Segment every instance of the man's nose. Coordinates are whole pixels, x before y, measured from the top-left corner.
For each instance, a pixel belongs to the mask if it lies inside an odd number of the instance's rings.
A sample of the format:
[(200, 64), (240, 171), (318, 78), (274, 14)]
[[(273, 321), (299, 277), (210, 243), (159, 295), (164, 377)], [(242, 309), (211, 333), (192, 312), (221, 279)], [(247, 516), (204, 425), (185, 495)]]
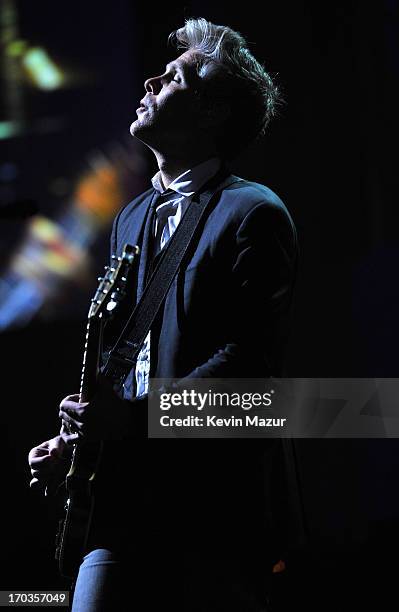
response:
[(151, 78), (146, 80), (144, 84), (144, 87), (147, 93), (151, 93), (155, 95), (157, 95), (159, 92), (161, 88), (161, 77), (153, 77)]

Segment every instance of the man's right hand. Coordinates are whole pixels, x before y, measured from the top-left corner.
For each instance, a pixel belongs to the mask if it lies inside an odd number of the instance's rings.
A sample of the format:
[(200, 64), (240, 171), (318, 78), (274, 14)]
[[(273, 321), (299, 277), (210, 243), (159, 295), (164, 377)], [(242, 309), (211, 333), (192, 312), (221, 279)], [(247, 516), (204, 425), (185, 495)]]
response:
[(29, 486), (34, 489), (44, 489), (47, 487), (51, 487), (61, 482), (69, 470), (72, 451), (72, 445), (76, 440), (76, 434), (69, 435), (65, 433), (61, 434), (31, 449), (29, 453), (28, 459), (31, 470), (32, 479)]

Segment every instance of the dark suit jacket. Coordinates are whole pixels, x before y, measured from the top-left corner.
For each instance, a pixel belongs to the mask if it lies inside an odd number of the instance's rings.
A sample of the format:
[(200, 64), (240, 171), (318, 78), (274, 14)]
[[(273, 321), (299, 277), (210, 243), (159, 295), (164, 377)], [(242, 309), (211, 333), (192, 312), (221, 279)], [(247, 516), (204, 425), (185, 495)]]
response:
[[(169, 291), (151, 340), (151, 373), (157, 377), (261, 377), (280, 374), (296, 269), (297, 245), (295, 229), (289, 213), (277, 195), (265, 186), (230, 175), (227, 185), (215, 198), (205, 222)], [(136, 537), (144, 535), (147, 547), (163, 569), (169, 567), (171, 553), (180, 559), (179, 565), (202, 566), (201, 558), (207, 558), (207, 568), (222, 558), (220, 567), (230, 567), (245, 563), (252, 578), (259, 569), (263, 581), (273, 552), (268, 527), (269, 512), (265, 473), (270, 467), (270, 453), (275, 452), (267, 440), (199, 440), (152, 440), (145, 444), (124, 444), (128, 457), (111, 468), (110, 488), (117, 488), (118, 474), (123, 476), (125, 499), (113, 503), (117, 518), (115, 522), (123, 528), (122, 543), (126, 543), (126, 532), (130, 529)], [(148, 242), (155, 191), (151, 189), (136, 198), (121, 211), (114, 222), (111, 241), (112, 251), (119, 255), (125, 243), (138, 244), (142, 251), (130, 309), (142, 293), (146, 273)], [(121, 508), (127, 508), (130, 519), (121, 520)], [(131, 505), (126, 500), (132, 492), (134, 500)], [(113, 494), (108, 487), (108, 500), (113, 500)], [(142, 513), (140, 518), (131, 518), (134, 513)]]
[[(151, 376), (157, 378), (206, 377), (260, 377), (281, 374), (283, 351), (289, 325), (289, 314), (296, 270), (297, 242), (294, 225), (286, 208), (278, 196), (265, 186), (230, 175), (227, 184), (208, 211), (207, 217), (167, 295), (164, 307), (151, 338)], [(148, 262), (148, 246), (155, 192), (152, 188), (135, 199), (120, 212), (114, 222), (111, 239), (112, 251), (120, 256), (124, 243), (139, 244), (141, 251), (137, 280), (133, 289), (133, 303), (139, 299), (143, 290)], [(227, 180), (221, 174), (213, 187), (216, 191), (222, 178)]]

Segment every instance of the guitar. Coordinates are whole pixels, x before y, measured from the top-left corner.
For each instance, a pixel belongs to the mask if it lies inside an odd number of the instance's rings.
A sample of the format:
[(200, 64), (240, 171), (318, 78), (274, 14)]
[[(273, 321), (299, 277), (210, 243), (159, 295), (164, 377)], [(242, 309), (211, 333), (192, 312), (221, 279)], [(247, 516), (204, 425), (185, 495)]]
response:
[[(95, 502), (92, 487), (101, 457), (104, 443), (80, 440), (74, 445), (70, 468), (65, 480), (65, 485), (68, 496), (64, 507), (65, 515), (60, 521), (56, 544), (56, 556), (61, 574), (66, 577), (74, 578), (81, 562), (88, 536)], [(112, 256), (112, 266), (105, 268), (106, 272), (104, 276), (99, 278), (99, 284), (89, 310), (80, 389), (80, 402), (88, 401), (94, 396), (99, 371), (103, 332), (106, 322), (114, 315), (118, 305), (125, 298), (127, 281), (135, 259), (139, 252), (139, 247), (126, 244), (121, 257)]]

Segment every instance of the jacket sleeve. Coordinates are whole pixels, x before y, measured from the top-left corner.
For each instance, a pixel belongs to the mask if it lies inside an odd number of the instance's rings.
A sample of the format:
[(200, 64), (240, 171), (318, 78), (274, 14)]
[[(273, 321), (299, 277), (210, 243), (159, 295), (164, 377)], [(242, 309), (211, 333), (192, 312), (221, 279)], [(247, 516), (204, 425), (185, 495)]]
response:
[(235, 235), (235, 249), (231, 271), (233, 287), (233, 297), (231, 307), (231, 340), (190, 373), (186, 378), (218, 378), (280, 376), (284, 349), (288, 335), (292, 297), (297, 265), (297, 239), (294, 225), (286, 209), (281, 206), (262, 201), (255, 205), (242, 221)]

